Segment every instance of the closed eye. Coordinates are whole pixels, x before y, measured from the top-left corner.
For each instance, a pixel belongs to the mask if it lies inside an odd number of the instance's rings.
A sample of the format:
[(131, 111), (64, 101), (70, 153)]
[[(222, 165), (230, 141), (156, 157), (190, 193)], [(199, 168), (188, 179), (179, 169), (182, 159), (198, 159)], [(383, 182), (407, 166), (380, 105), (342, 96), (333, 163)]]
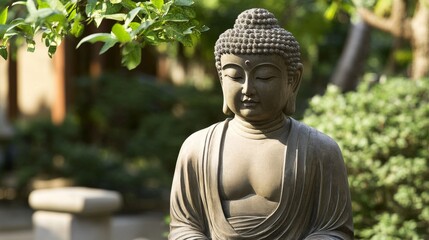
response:
[(266, 77), (256, 77), (256, 79), (261, 80), (269, 80), (275, 77), (273, 76), (270, 76)]
[(243, 78), (240, 76), (233, 76), (226, 74), (223, 76), (230, 78), (234, 80), (240, 80)]

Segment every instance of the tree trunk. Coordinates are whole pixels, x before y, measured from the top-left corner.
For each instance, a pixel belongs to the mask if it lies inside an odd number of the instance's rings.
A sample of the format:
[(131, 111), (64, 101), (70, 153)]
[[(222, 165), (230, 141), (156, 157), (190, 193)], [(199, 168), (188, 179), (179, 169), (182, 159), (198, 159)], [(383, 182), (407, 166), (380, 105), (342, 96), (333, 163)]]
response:
[(343, 50), (340, 58), (335, 69), (334, 73), (331, 78), (331, 82), (340, 88), (343, 92), (350, 91), (355, 89), (359, 81), (361, 75), (364, 69), (366, 59), (369, 51), (370, 43), (371, 30), (370, 26), (360, 19), (359, 22), (353, 25), (349, 33), (347, 38), (345, 47)]
[(418, 3), (415, 11), (414, 16), (411, 21), (412, 34), (411, 45), (412, 43), (413, 53), (412, 70), (411, 75), (413, 79), (416, 79), (429, 76), (429, 6), (425, 5), (421, 0), (419, 5)]
[[(14, 120), (18, 117), (20, 113), (18, 99), (18, 77), (17, 60), (18, 62), (17, 55), (17, 48), (15, 44), (16, 43), (11, 43), (9, 47), (9, 56), (10, 54), (8, 65), (8, 89), (7, 93), (8, 93), (7, 99), (8, 97), (7, 110), (7, 116), (9, 121), (13, 121)], [(14, 54), (17, 57), (13, 57)]]

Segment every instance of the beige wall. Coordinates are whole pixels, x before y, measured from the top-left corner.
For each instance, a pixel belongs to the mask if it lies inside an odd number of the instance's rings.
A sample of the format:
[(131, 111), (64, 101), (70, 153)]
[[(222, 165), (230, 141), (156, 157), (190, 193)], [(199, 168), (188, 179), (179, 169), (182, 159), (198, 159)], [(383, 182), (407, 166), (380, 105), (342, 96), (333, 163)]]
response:
[(25, 48), (21, 48), (18, 52), (18, 76), (19, 80), (18, 87), (18, 101), (21, 114), (26, 116), (39, 114), (42, 109), (42, 113), (49, 113), (54, 97), (54, 69), (53, 60), (49, 58), (46, 47), (39, 43), (36, 47), (36, 51), (32, 53), (27, 52)]
[(8, 89), (7, 80), (7, 61), (0, 57), (0, 111), (2, 111), (2, 112), (6, 109), (7, 103), (7, 87)]
[[(53, 60), (49, 58), (46, 48), (39, 39), (36, 43), (36, 49), (34, 53), (26, 52), (26, 46), (21, 47), (18, 51), (18, 102), (21, 115), (25, 117), (43, 114), (44, 115), (49, 116), (51, 107), (54, 100), (55, 89), (54, 78), (54, 69)], [(7, 103), (7, 61), (0, 59), (0, 110), (5, 114)]]

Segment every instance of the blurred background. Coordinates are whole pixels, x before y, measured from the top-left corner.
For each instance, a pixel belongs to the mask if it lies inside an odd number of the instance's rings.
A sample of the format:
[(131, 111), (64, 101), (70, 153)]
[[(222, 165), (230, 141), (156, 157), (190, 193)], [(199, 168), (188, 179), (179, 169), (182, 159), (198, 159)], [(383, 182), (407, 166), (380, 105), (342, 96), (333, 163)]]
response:
[[(194, 8), (197, 20), (210, 28), (191, 48), (175, 42), (156, 46), (147, 46), (141, 51), (142, 63), (133, 70), (129, 70), (121, 65), (120, 49), (116, 46), (100, 56), (101, 43), (85, 44), (75, 48), (81, 38), (66, 37), (51, 60), (48, 55), (46, 46), (37, 39), (35, 53), (27, 52), (25, 43), (10, 44), (8, 61), (0, 58), (0, 208), (26, 207), (29, 193), (36, 189), (66, 186), (84, 186), (119, 191), (124, 199), (123, 214), (157, 211), (167, 216), (169, 191), (177, 155), (183, 140), (193, 132), (225, 118), (222, 112), (222, 96), (214, 63), (213, 48), (219, 34), (232, 26), (237, 15), (245, 9), (263, 7), (274, 13), (281, 25), (294, 34), (300, 44), (304, 71), (295, 118), (301, 120), (333, 137), (341, 146), (349, 174), (357, 239), (429, 239), (429, 86), (428, 82), (429, 62), (429, 33), (420, 44), (416, 36), (429, 31), (429, 7), (418, 1), (385, 0), (381, 1), (289, 0), (244, 1), (230, 0), (195, 1)], [(98, 28), (92, 25), (87, 26), (83, 36), (96, 32), (109, 32), (113, 22), (106, 21)], [(398, 24), (397, 20), (415, 22), (416, 27)], [(1, 0), (0, 7), (8, 6), (12, 1)], [(9, 13), (9, 18), (19, 17), (20, 12)], [(419, 64), (421, 56), (424, 65)], [(384, 21), (381, 25), (375, 20)]]

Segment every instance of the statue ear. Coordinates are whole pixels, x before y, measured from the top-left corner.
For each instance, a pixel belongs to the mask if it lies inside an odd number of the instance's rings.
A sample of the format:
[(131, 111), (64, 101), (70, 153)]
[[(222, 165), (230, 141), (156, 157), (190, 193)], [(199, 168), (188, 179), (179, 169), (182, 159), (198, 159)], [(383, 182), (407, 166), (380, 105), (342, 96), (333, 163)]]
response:
[(234, 114), (232, 112), (227, 105), (227, 102), (225, 96), (223, 85), (222, 83), (223, 83), (221, 76), (220, 78), (220, 82), (222, 87), (223, 97), (223, 103), (222, 110), (225, 115), (230, 115)]
[(296, 94), (299, 88), (301, 82), (303, 70), (303, 66), (300, 62), (299, 64), (298, 62), (296, 71), (294, 77), (294, 79), (292, 80), (292, 84), (293, 94), (294, 92), (296, 96)]
[(303, 64), (299, 63), (298, 62), (296, 71), (293, 78), (288, 84), (290, 84), (291, 90), (288, 94), (285, 106), (283, 112), (288, 116), (292, 115), (295, 111), (296, 99), (297, 93), (301, 82), (303, 69)]
[(232, 112), (229, 108), (226, 103), (225, 96), (223, 99), (223, 109), (222, 109), (224, 114), (227, 115), (232, 115)]

